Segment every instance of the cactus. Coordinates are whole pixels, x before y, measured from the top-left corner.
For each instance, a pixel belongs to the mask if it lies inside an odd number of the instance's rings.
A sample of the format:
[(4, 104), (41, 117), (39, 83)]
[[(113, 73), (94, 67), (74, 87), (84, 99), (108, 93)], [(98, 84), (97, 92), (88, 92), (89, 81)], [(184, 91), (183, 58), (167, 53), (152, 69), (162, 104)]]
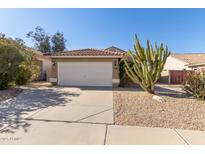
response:
[[(126, 54), (129, 58), (125, 58), (124, 60), (125, 66), (125, 71), (126, 73), (130, 78), (133, 82), (139, 84), (141, 88), (150, 93), (154, 93), (154, 86), (155, 84), (158, 80), (160, 76), (167, 59), (167, 58), (170, 54), (169, 50), (168, 52), (168, 47), (163, 45), (163, 44), (158, 48), (156, 42), (153, 49), (152, 44), (151, 46), (148, 40), (147, 41), (147, 45), (145, 50), (140, 44), (138, 39), (136, 35), (135, 36), (135, 42), (134, 47), (135, 53), (129, 50), (130, 51)], [(132, 62), (132, 66), (128, 63), (129, 59), (130, 58)]]

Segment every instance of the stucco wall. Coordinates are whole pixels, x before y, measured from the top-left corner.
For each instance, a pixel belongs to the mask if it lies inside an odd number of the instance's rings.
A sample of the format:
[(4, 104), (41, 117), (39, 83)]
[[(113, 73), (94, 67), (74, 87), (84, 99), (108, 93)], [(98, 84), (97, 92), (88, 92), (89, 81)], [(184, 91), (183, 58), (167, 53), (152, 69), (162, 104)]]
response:
[(158, 80), (162, 83), (169, 83), (169, 70), (182, 70), (187, 69), (185, 70), (189, 70), (191, 69), (184, 65), (189, 64), (183, 61), (170, 56), (167, 58), (167, 60), (165, 64), (164, 69), (161, 74), (160, 80)]
[(164, 70), (182, 70), (186, 69), (188, 70), (190, 69), (186, 66), (185, 65), (189, 63), (184, 62), (173, 57), (169, 56), (167, 59), (166, 64), (165, 62)]
[[(52, 62), (51, 77), (52, 79), (56, 79), (58, 78), (57, 75), (58, 70), (57, 69), (58, 62), (112, 62), (113, 66), (112, 64), (113, 72), (112, 71), (113, 80), (113, 86), (117, 86), (119, 83), (119, 60), (116, 58), (52, 58)], [(54, 81), (56, 80), (51, 80), (51, 82), (56, 83), (57, 81), (58, 80)]]
[(46, 72), (47, 74), (48, 70), (50, 70), (52, 65), (51, 60), (52, 59), (50, 59), (46, 57), (46, 58), (38, 56), (37, 59), (42, 62), (42, 67), (41, 78), (42, 80), (47, 78), (45, 78), (46, 76)]

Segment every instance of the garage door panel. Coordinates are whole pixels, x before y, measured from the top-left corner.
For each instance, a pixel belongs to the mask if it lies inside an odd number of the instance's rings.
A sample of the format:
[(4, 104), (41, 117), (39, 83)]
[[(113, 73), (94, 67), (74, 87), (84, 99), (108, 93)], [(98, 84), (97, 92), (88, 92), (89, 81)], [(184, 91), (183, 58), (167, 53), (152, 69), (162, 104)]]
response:
[(58, 83), (59, 85), (76, 86), (112, 86), (112, 62), (59, 62), (58, 65)]

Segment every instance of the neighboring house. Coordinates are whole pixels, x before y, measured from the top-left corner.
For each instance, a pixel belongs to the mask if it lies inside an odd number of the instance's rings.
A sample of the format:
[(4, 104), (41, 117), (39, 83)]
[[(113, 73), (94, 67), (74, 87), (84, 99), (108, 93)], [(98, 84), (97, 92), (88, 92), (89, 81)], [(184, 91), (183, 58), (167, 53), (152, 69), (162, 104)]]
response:
[(161, 75), (162, 76), (160, 80), (161, 82), (165, 82), (165, 83), (169, 82), (169, 71), (178, 70), (176, 71), (185, 70), (201, 70), (205, 69), (205, 53), (190, 53), (188, 54), (174, 54), (170, 55), (167, 59), (167, 61), (164, 67), (164, 69)]
[(189, 54), (173, 54), (169, 56), (165, 65), (164, 69), (169, 70), (191, 70), (195, 69), (199, 70), (205, 68), (205, 53), (191, 53)]
[(120, 52), (125, 53), (126, 51), (121, 49), (114, 46), (112, 46), (107, 48), (104, 50), (109, 50), (115, 52)]
[(36, 80), (40, 80), (44, 81), (42, 80), (47, 80), (47, 73), (51, 68), (52, 63), (51, 65), (51, 59), (48, 57), (44, 56), (42, 52), (35, 50), (31, 48), (28, 48), (27, 46), (26, 50), (30, 52), (34, 53), (39, 63), (40, 69), (40, 74), (38, 79)]
[(59, 52), (47, 54), (52, 60), (52, 67), (50, 81), (51, 82), (58, 85), (63, 86), (100, 86), (107, 87), (118, 86), (120, 82), (119, 75), (119, 61), (123, 56), (125, 52), (122, 50), (115, 47), (111, 47), (103, 50), (93, 49), (84, 49)]
[(205, 69), (205, 53), (192, 53), (190, 54), (179, 54), (175, 55), (175, 57), (182, 60), (183, 61), (187, 62), (188, 64), (185, 66), (189, 68), (187, 69), (196, 70), (201, 70)]

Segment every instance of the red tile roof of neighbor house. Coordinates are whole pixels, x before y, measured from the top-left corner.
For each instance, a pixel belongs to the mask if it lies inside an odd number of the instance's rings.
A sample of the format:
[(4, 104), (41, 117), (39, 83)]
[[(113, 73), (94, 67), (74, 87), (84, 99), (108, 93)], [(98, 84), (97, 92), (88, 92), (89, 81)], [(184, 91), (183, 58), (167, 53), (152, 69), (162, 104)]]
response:
[(203, 64), (204, 66), (205, 62), (205, 53), (190, 53), (188, 54), (172, 54), (171, 56), (175, 58), (179, 59), (189, 64), (186, 65), (200, 65), (200, 64), (202, 65)]
[(102, 50), (90, 48), (86, 48), (88, 49), (71, 50), (70, 51), (58, 52), (48, 53), (44, 55), (54, 57), (56, 56), (63, 57), (65, 56), (66, 58), (67, 56), (70, 57), (79, 57), (83, 56), (104, 57), (121, 57), (126, 53), (120, 50), (116, 50), (106, 49)]
[(122, 53), (127, 52), (123, 50), (114, 46), (112, 46), (105, 49), (106, 50), (117, 51), (124, 52)]

